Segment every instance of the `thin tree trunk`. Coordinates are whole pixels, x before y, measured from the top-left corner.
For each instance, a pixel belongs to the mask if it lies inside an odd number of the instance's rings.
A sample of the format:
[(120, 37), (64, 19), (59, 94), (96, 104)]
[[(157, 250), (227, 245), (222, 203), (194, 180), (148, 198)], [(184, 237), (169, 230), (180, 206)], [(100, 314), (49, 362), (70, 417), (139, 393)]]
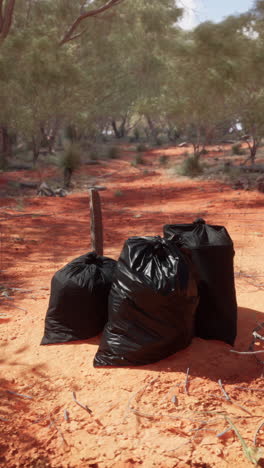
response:
[(250, 157), (251, 165), (254, 165), (255, 164), (255, 160), (258, 146), (256, 146), (258, 145), (254, 142), (250, 150)]
[(3, 5), (3, 0), (1, 0), (0, 3), (0, 43), (4, 41), (8, 35), (12, 24), (13, 16), (15, 5), (16, 0), (6, 0), (5, 5)]
[(150, 117), (150, 116), (147, 115), (146, 117), (150, 130), (152, 137), (156, 144), (158, 135), (158, 131), (155, 127), (155, 126), (152, 121)]
[(246, 165), (248, 161), (249, 162), (253, 165), (255, 164), (256, 155), (260, 142), (261, 141), (253, 138), (253, 143), (251, 144), (249, 140), (246, 140), (250, 153), (249, 157), (246, 158), (242, 165)]
[(119, 134), (120, 132), (120, 138), (124, 138), (126, 133), (126, 129), (125, 127), (127, 119), (127, 116), (125, 116), (122, 120), (120, 127)]
[(7, 162), (7, 157), (11, 155), (12, 153), (12, 147), (11, 140), (9, 136), (7, 128), (5, 126), (1, 126), (3, 127), (0, 127), (0, 165), (1, 167), (5, 167)]
[(10, 138), (9, 136), (7, 127), (3, 126), (1, 127), (0, 128), (0, 152), (5, 154), (6, 156), (11, 155), (12, 151), (12, 147)]
[(32, 144), (33, 160), (33, 164), (35, 167), (38, 157), (39, 157), (40, 147), (40, 146), (35, 137), (32, 137)]
[(120, 138), (120, 134), (116, 124), (116, 121), (114, 120), (112, 120), (112, 127), (116, 138), (118, 139)]
[(71, 180), (73, 172), (74, 171), (70, 168), (66, 167), (64, 170), (64, 187), (65, 189), (69, 189), (70, 188)]

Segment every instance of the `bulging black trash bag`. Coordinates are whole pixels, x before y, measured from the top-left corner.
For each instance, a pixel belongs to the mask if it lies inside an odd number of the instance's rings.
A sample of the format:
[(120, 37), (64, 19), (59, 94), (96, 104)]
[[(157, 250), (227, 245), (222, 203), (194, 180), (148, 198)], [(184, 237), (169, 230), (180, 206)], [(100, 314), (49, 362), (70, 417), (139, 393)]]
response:
[(172, 242), (158, 237), (131, 237), (125, 243), (115, 271), (115, 276), (109, 297), (109, 320), (104, 329), (99, 348), (94, 360), (94, 367), (107, 366), (133, 366), (142, 365), (158, 361), (189, 345), (193, 336), (194, 316), (198, 300), (196, 280), (192, 272), (190, 262)]
[(76, 258), (54, 274), (51, 283), (51, 290), (50, 299), (45, 321), (45, 327), (44, 336), (41, 342), (42, 345), (87, 339), (95, 336), (102, 331), (104, 326), (107, 321), (107, 311), (108, 297), (112, 282), (116, 261), (106, 257), (96, 255), (96, 253), (92, 252)]
[(208, 225), (203, 219), (199, 219), (191, 224), (173, 224), (164, 226), (164, 236), (169, 239), (175, 242), (177, 246), (186, 248), (191, 251), (193, 262), (199, 277), (198, 287), (200, 299), (196, 314), (195, 325), (195, 332), (196, 336), (206, 339), (217, 339), (233, 345), (236, 337), (237, 329), (237, 307), (234, 277), (234, 271), (233, 260), (235, 252), (232, 240), (227, 231), (223, 226), (216, 226)]

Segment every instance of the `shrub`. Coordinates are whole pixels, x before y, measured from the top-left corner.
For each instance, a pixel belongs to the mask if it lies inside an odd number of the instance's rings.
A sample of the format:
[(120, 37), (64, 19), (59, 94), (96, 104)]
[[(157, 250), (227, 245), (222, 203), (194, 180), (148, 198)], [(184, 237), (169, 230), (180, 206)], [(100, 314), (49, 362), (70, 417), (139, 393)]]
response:
[(223, 166), (223, 173), (226, 174), (230, 174), (232, 171), (233, 167), (231, 162), (230, 161), (226, 161)]
[(163, 156), (162, 154), (159, 158), (159, 164), (163, 166), (167, 165), (169, 157), (168, 156), (163, 154)]
[(89, 147), (88, 154), (88, 158), (93, 161), (96, 161), (101, 158), (100, 157), (98, 149), (94, 146), (90, 148)]
[(147, 148), (145, 144), (141, 143), (139, 143), (136, 148), (137, 152), (143, 152), (147, 151)]
[(59, 162), (60, 166), (63, 168), (64, 172), (64, 187), (66, 188), (70, 188), (71, 182), (71, 178), (74, 171), (80, 166), (81, 162), (81, 150), (80, 146), (76, 143), (69, 143), (66, 147), (64, 152)]
[(134, 141), (138, 141), (140, 138), (140, 134), (138, 129), (136, 127), (134, 130)]
[(138, 154), (138, 156), (137, 154), (131, 164), (134, 166), (138, 165), (139, 164), (144, 165), (146, 162), (142, 156), (143, 155)]
[(156, 146), (161, 146), (163, 143), (163, 141), (161, 137), (157, 137), (155, 142)]
[(101, 138), (102, 138), (102, 142), (105, 143), (109, 142), (108, 141), (108, 139), (106, 135), (104, 133)]
[(5, 171), (6, 170), (8, 166), (6, 157), (4, 155), (0, 155), (0, 169), (1, 171)]
[(107, 153), (107, 157), (111, 159), (118, 159), (120, 156), (120, 151), (119, 147), (113, 146), (112, 146), (108, 148)]
[(134, 160), (136, 164), (146, 164), (146, 162), (142, 156), (140, 155), (142, 154), (137, 154)]
[(60, 162), (60, 166), (64, 169), (69, 169), (72, 171), (76, 170), (80, 165), (81, 163), (81, 150), (80, 146), (76, 143), (68, 143), (66, 147), (64, 152), (61, 157)]
[(114, 193), (114, 194), (116, 197), (120, 197), (123, 196), (123, 192), (120, 190), (116, 190)]
[(184, 160), (180, 167), (179, 173), (182, 175), (186, 176), (195, 177), (199, 175), (203, 172), (203, 168), (201, 164), (200, 163), (198, 158), (194, 156), (190, 156), (185, 160)]
[(242, 147), (241, 143), (237, 143), (232, 146), (232, 154), (235, 155), (243, 155), (245, 154), (245, 150)]
[(256, 186), (258, 191), (262, 193), (264, 193), (264, 176), (262, 175), (260, 176), (256, 179)]

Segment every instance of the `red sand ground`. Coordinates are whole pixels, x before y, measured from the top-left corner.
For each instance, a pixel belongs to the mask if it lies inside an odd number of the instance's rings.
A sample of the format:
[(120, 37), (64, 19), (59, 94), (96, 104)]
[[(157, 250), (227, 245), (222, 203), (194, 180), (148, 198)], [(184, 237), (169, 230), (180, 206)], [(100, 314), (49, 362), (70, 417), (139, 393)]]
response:
[[(55, 271), (72, 259), (90, 250), (89, 219), (89, 201), (87, 192), (75, 192), (66, 198), (39, 198), (30, 196), (18, 201), (13, 198), (0, 198), (1, 236), (1, 285), (20, 289), (6, 290), (11, 297), (1, 296), (1, 394), (0, 417), (1, 432), (0, 465), (8, 468), (23, 467), (119, 468), (142, 467), (182, 468), (187, 467), (234, 467), (245, 468), (253, 465), (245, 456), (239, 439), (233, 430), (219, 436), (230, 424), (223, 415), (227, 415), (237, 427), (248, 446), (253, 447), (254, 436), (264, 417), (264, 390), (261, 364), (254, 357), (230, 353), (230, 346), (216, 341), (206, 341), (196, 338), (188, 348), (158, 363), (138, 368), (120, 369), (94, 369), (92, 363), (100, 338), (65, 345), (39, 346), (49, 297), (50, 280)], [(173, 222), (190, 222), (201, 215), (210, 223), (225, 224), (234, 241), (236, 252), (235, 260), (236, 282), (239, 310), (238, 334), (235, 350), (247, 350), (257, 323), (264, 322), (263, 240), (264, 232), (264, 196), (256, 192), (235, 191), (224, 185), (210, 181), (191, 181), (186, 178), (169, 175), (160, 168), (154, 153), (147, 156), (148, 164), (139, 168), (130, 166), (130, 156), (83, 169), (74, 177), (108, 187), (102, 194), (105, 232), (105, 254), (117, 258), (124, 242), (129, 236), (162, 234), (162, 224)], [(36, 172), (1, 174), (2, 188), (10, 180), (34, 180)], [(73, 401), (72, 392), (76, 392), (77, 399), (92, 410), (91, 415)], [(256, 446), (263, 447), (264, 433), (261, 429), (256, 438)], [(232, 401), (226, 400), (218, 383), (219, 378)], [(186, 369), (190, 369), (187, 393), (185, 392)], [(12, 391), (32, 398), (22, 398), (7, 391)], [(166, 150), (169, 157), (174, 159), (175, 151)]]

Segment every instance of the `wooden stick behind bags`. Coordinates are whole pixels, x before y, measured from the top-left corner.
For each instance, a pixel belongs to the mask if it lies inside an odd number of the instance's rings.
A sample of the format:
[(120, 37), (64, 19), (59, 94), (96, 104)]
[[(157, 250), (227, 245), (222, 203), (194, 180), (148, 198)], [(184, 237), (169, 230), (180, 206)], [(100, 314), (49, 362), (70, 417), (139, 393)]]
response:
[(90, 194), (90, 220), (91, 242), (91, 246), (92, 250), (96, 252), (98, 256), (99, 255), (103, 255), (103, 224), (102, 220), (101, 201), (99, 191), (93, 188), (89, 190)]

